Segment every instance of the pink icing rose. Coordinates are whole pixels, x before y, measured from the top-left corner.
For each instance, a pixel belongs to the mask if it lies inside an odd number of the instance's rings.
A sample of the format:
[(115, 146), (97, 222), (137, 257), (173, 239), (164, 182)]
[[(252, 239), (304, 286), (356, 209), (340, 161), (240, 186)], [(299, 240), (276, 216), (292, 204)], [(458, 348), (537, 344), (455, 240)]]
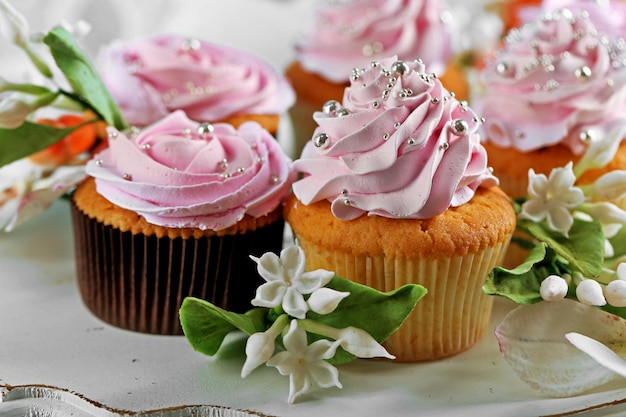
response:
[(574, 13), (586, 13), (599, 31), (603, 33), (615, 36), (626, 36), (626, 2), (615, 0), (544, 0), (540, 7), (536, 6), (528, 6), (521, 8), (520, 13), (521, 21), (528, 22), (541, 18), (541, 14), (547, 12), (551, 13), (563, 9), (567, 9)]
[(291, 87), (284, 77), (265, 62), (241, 50), (175, 35), (163, 35), (127, 44), (109, 47), (103, 51), (99, 57), (101, 76), (128, 122), (134, 125), (143, 126), (156, 122), (174, 110), (183, 109), (190, 118), (199, 121), (217, 121), (233, 115), (250, 114), (283, 114), (294, 102), (295, 96)]
[(486, 154), (477, 131), (481, 121), (467, 105), (456, 100), (434, 76), (425, 73), (425, 66), (419, 61), (406, 62), (393, 58), (385, 59), (353, 74), (351, 86), (345, 90), (343, 103), (327, 102), (322, 112), (316, 112), (314, 117), (319, 126), (314, 133), (313, 140), (307, 144), (300, 159), (294, 162), (295, 169), (305, 174), (304, 178), (293, 183), (294, 194), (305, 204), (327, 199), (331, 204), (333, 214), (339, 219), (350, 220), (365, 214), (396, 218), (429, 218), (444, 212), (451, 206), (458, 206), (467, 202), (472, 198), (477, 187), (481, 185), (496, 185), (497, 181), (488, 168)]
[(433, 0), (353, 0), (348, 2), (320, 9), (315, 18), (315, 26), (296, 47), (299, 61), (307, 70), (317, 73), (334, 82), (346, 82), (348, 75), (352, 68), (365, 66), (373, 60), (396, 55), (401, 59), (410, 60), (421, 58), (428, 66), (430, 71), (442, 72), (452, 55), (452, 37), (450, 29), (445, 22), (441, 2)]
[(130, 136), (109, 128), (109, 147), (89, 161), (86, 168), (87, 173), (96, 178), (97, 191), (108, 200), (120, 207), (139, 213), (150, 223), (173, 228), (191, 227), (202, 229), (220, 230), (235, 224), (247, 214), (253, 217), (260, 217), (274, 210), (287, 195), (294, 177), (291, 160), (285, 156), (274, 137), (255, 122), (246, 122), (237, 129), (226, 123), (209, 124), (193, 122), (181, 111), (176, 111), (158, 122)]
[(626, 74), (621, 48), (612, 43), (611, 38), (600, 35), (597, 29), (585, 13), (574, 14), (566, 9), (552, 13), (509, 33), (503, 49), (497, 52), (495, 60), (488, 63), (480, 75), (482, 85), (472, 98), (472, 107), (487, 120), (483, 126), (485, 139), (497, 146), (505, 148), (512, 147), (525, 152), (560, 143), (570, 148), (574, 154), (581, 154), (586, 148), (585, 141), (624, 129), (626, 120)]

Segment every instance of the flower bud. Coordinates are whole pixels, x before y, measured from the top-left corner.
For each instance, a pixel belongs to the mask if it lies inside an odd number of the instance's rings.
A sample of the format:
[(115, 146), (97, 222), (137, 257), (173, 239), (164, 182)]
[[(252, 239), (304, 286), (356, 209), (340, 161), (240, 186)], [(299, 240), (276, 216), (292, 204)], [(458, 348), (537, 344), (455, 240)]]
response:
[(579, 301), (587, 305), (602, 306), (606, 304), (606, 300), (603, 294), (602, 287), (598, 282), (592, 279), (585, 279), (579, 283), (576, 289), (576, 295)]
[(340, 292), (326, 287), (322, 287), (313, 292), (307, 301), (310, 309), (316, 313), (324, 315), (333, 312), (341, 301), (351, 294), (348, 292)]
[(540, 293), (543, 300), (548, 301), (555, 301), (563, 298), (567, 295), (568, 287), (566, 280), (559, 276), (555, 275), (551, 275), (542, 281), (540, 288)]
[(626, 281), (620, 279), (616, 279), (618, 280), (611, 281), (605, 288), (604, 294), (608, 303), (609, 304), (616, 307), (626, 307)]
[(13, 97), (10, 97), (0, 100), (0, 128), (14, 129), (22, 125), (32, 110), (30, 106), (26, 103)]

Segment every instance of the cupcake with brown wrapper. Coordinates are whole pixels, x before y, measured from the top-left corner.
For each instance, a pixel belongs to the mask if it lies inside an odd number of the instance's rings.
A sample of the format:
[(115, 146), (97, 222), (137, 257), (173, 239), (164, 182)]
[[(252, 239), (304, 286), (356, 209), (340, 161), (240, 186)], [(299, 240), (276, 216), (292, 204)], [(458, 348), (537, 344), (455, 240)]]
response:
[(486, 154), (477, 132), (481, 119), (464, 103), (457, 101), (419, 61), (408, 62), (387, 58), (358, 71), (338, 107), (314, 114), (318, 127), (294, 166), (304, 177), (293, 184), (294, 193), (287, 202), (285, 216), (307, 257), (307, 268), (333, 270), (340, 276), (387, 292), (408, 283), (422, 284), (428, 291), (404, 325), (383, 344), (400, 362), (431, 360), (456, 354), (474, 345), (487, 329), (493, 301), (481, 289), (489, 271), (501, 261), (515, 226), (515, 214), (509, 199), (497, 186), (497, 180), (488, 169)]
[(281, 250), (283, 233), (282, 205), (294, 178), (291, 161), (284, 154), (272, 135), (255, 122), (244, 123), (237, 129), (228, 124), (197, 123), (187, 118), (183, 112), (176, 112), (143, 130), (126, 133), (109, 128), (109, 147), (94, 157), (87, 165), (87, 173), (92, 177), (79, 186), (72, 198), (73, 221), (75, 228), (78, 283), (83, 301), (96, 316), (113, 325), (135, 331), (163, 334), (183, 334), (178, 319), (178, 310), (184, 298), (190, 296), (206, 299), (227, 310), (243, 312), (251, 308), (250, 303), (260, 282), (255, 264), (248, 256)]

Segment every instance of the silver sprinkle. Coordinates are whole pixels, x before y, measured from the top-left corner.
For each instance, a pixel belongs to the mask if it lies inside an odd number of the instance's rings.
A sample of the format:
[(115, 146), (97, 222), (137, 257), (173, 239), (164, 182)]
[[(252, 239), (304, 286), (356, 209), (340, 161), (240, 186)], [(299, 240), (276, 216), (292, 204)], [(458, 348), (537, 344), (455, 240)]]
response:
[(187, 128), (185, 128), (184, 130), (183, 128), (182, 134), (186, 136), (192, 135), (191, 134), (191, 129)]
[(408, 145), (415, 145), (416, 142), (414, 138), (409, 138), (407, 141)]
[(344, 199), (343, 203), (345, 204), (343, 205), (350, 206), (352, 204), (351, 200), (347, 199)]
[(434, 97), (431, 99), (431, 103), (435, 104), (439, 103), (440, 100), (438, 99), (440, 98)]
[(339, 117), (345, 116), (349, 114), (349, 110), (345, 108), (341, 108), (336, 111), (336, 116)]
[(374, 101), (372, 104), (372, 107), (375, 109), (379, 107), (380, 105), (378, 101)]
[(390, 91), (389, 89), (384, 89), (382, 95), (382, 100), (386, 100), (389, 97)]
[(579, 135), (579, 139), (585, 144), (589, 144), (593, 141), (595, 136), (595, 132), (591, 130), (584, 130), (586, 131), (581, 131)]
[(341, 107), (339, 102), (335, 100), (329, 100), (324, 103), (322, 107), (322, 112), (326, 114), (332, 114), (334, 113)]
[(257, 163), (262, 164), (265, 162), (265, 158), (263, 157), (258, 157), (257, 159)]
[(348, 190), (346, 189), (342, 189), (340, 192), (342, 196), (347, 196), (348, 194)]
[(103, 160), (101, 159), (97, 159), (96, 158), (95, 163), (98, 166), (102, 166), (103, 164)]
[(116, 139), (118, 136), (118, 132), (114, 130), (110, 130), (109, 132), (108, 130), (108, 138), (111, 139)]
[(145, 143), (147, 144), (142, 145), (142, 148), (145, 150), (150, 150), (151, 148), (151, 144), (149, 143)]
[(201, 46), (199, 39), (195, 39), (191, 38), (193, 39), (187, 39), (181, 42), (181, 49), (185, 51), (192, 51), (199, 50)]
[(329, 144), (329, 136), (325, 133), (322, 132), (317, 135), (313, 138), (313, 140), (315, 147), (320, 148), (324, 148), (328, 146)]
[(576, 78), (585, 80), (591, 77), (592, 73), (591, 69), (587, 66), (582, 66), (580, 67), (575, 69), (575, 74)]
[(237, 172), (240, 173), (244, 173), (245, 171), (245, 167), (239, 167), (238, 169), (237, 167)]
[(448, 149), (450, 145), (449, 144), (448, 142), (444, 142), (440, 145), (440, 149), (445, 151), (446, 150)]
[(395, 122), (393, 126), (395, 128), (393, 129), (397, 129), (401, 126), (400, 122)]
[(503, 62), (499, 62), (496, 66), (495, 69), (498, 74), (503, 75), (507, 74), (509, 71), (509, 66), (507, 63)]
[(390, 70), (391, 72), (396, 74), (401, 75), (408, 73), (410, 71), (410, 67), (409, 66), (406, 62), (402, 61), (396, 61), (391, 65)]
[(227, 159), (222, 159), (218, 164), (220, 169), (225, 170), (229, 167)]
[(199, 135), (204, 138), (205, 137), (213, 133), (214, 131), (214, 126), (211, 124), (207, 122), (203, 122), (199, 124), (197, 131)]
[(126, 173), (123, 174), (123, 179), (128, 180), (126, 181), (130, 181), (132, 180), (132, 176), (130, 174)]
[(388, 133), (384, 133), (382, 137), (384, 139), (382, 140), (387, 140), (389, 139), (389, 135)]
[(514, 133), (515, 137), (519, 138), (523, 138), (525, 137), (525, 133), (524, 132), (520, 130), (516, 130)]
[(462, 119), (455, 119), (454, 121), (453, 119), (451, 126), (454, 135), (461, 136), (466, 134), (468, 130), (468, 125), (466, 121)]

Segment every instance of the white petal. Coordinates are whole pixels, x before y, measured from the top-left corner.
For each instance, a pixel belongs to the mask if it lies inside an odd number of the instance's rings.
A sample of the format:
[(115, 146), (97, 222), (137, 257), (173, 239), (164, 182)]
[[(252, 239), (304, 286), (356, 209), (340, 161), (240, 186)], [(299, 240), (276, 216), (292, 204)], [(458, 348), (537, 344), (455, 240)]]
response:
[(520, 378), (534, 388), (552, 396), (571, 396), (603, 384), (614, 378), (615, 374), (597, 366), (596, 362), (572, 346), (565, 338), (565, 333), (576, 332), (586, 334), (606, 344), (621, 342), (618, 335), (626, 333), (626, 320), (603, 311), (568, 299), (552, 302), (541, 302), (531, 305), (523, 305), (510, 312), (496, 328), (496, 336), (500, 345), (500, 350), (507, 361), (518, 374)]
[(293, 403), (297, 398), (310, 391), (311, 387), (311, 382), (308, 376), (305, 372), (295, 372), (290, 374), (290, 390), (288, 400), (289, 403)]
[(325, 286), (335, 276), (334, 272), (321, 269), (305, 272), (293, 278), (293, 284), (301, 294), (309, 294), (318, 289)]
[(341, 347), (348, 352), (358, 357), (363, 358), (384, 357), (390, 359), (395, 359), (395, 357), (387, 352), (385, 348), (381, 345), (368, 333), (362, 329), (351, 326), (340, 330), (338, 339), (341, 343)]
[(572, 187), (576, 180), (576, 178), (572, 169), (572, 162), (570, 161), (563, 167), (554, 168), (550, 173), (548, 180), (548, 184), (547, 193), (552, 195), (557, 196), (563, 191), (568, 189)]
[(273, 308), (282, 304), (287, 290), (287, 288), (284, 282), (276, 281), (272, 281), (261, 285), (257, 288), (255, 298), (251, 302), (252, 306)]
[(568, 340), (581, 351), (587, 354), (601, 365), (615, 373), (623, 377), (626, 377), (626, 361), (618, 356), (616, 353), (603, 344), (587, 336), (577, 333), (569, 333), (565, 335)]
[(546, 195), (548, 187), (548, 181), (547, 177), (543, 174), (536, 174), (532, 168), (528, 171), (528, 194), (533, 198), (541, 198)]
[(29, 27), (28, 22), (24, 16), (20, 13), (6, 0), (0, 0), (0, 21), (4, 21), (4, 24), (0, 24), (0, 28), (4, 28), (4, 36), (12, 42), (19, 45), (24, 45), (28, 37)]
[(318, 361), (310, 366), (308, 370), (309, 374), (315, 383), (319, 386), (323, 388), (335, 387), (342, 388), (342, 384), (340, 382), (338, 378), (338, 372), (337, 368), (328, 363), (324, 361)]
[(341, 292), (328, 288), (322, 287), (313, 292), (307, 301), (310, 309), (316, 313), (324, 315), (333, 312), (344, 298), (345, 298), (351, 294), (348, 292)]
[(600, 140), (592, 140), (588, 148), (576, 165), (575, 170), (577, 174), (579, 174), (591, 168), (602, 167), (606, 165), (609, 161), (613, 160), (618, 148), (619, 147), (624, 136), (624, 128), (622, 120), (617, 120), (614, 127), (610, 127), (610, 131), (600, 135)]
[(308, 305), (301, 294), (293, 287), (288, 287), (284, 297), (282, 301), (282, 307), (285, 312), (291, 316), (299, 319), (303, 319), (306, 317), (306, 313), (309, 309)]
[(606, 300), (604, 297), (602, 287), (598, 282), (592, 279), (585, 279), (578, 284), (576, 288), (576, 295), (579, 301), (585, 304), (595, 306), (601, 306), (606, 304)]
[(523, 203), (521, 207), (521, 211), (519, 217), (531, 220), (535, 222), (540, 222), (546, 217), (547, 213), (547, 206), (541, 200), (537, 199), (530, 199)]
[(565, 207), (557, 205), (550, 205), (546, 219), (548, 225), (550, 229), (560, 232), (567, 237), (570, 229), (573, 224), (574, 220), (572, 214)]
[(308, 346), (306, 333), (303, 329), (298, 326), (297, 320), (292, 320), (287, 334), (283, 338), (283, 343), (288, 352), (299, 355), (304, 355)]
[(321, 339), (314, 342), (307, 347), (306, 354), (306, 360), (309, 362), (314, 362), (319, 360), (330, 359), (335, 355), (337, 347), (340, 345), (339, 341), (332, 342), (325, 339)]
[(305, 269), (306, 260), (304, 252), (299, 246), (294, 245), (286, 248), (281, 251), (280, 258), (281, 263), (285, 274), (292, 280), (296, 277), (303, 273)]
[(276, 254), (269, 252), (263, 254), (260, 258), (251, 257), (257, 264), (257, 269), (262, 278), (269, 282), (272, 281), (277, 281), (284, 282), (284, 273), (282, 265), (280, 260)]

